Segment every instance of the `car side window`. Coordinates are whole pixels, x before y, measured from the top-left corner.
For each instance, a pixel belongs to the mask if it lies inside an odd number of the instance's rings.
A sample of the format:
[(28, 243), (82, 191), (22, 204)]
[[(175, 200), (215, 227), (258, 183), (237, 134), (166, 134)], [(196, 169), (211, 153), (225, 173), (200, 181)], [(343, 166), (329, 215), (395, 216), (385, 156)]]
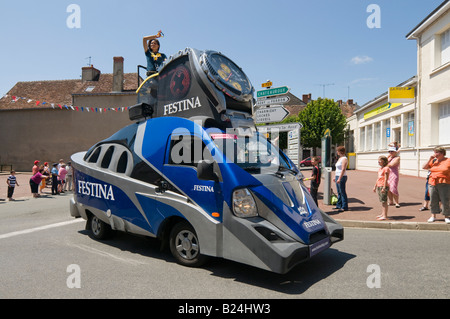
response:
[(131, 152), (124, 145), (118, 144), (108, 143), (110, 144), (103, 144), (94, 149), (92, 153), (87, 160), (88, 163), (94, 163), (98, 167), (103, 169), (107, 169), (113, 172), (123, 174), (130, 175), (133, 169), (133, 160)]
[(188, 135), (180, 135), (178, 136), (172, 136), (170, 144), (168, 164), (173, 165), (177, 165), (192, 166), (197, 167), (199, 160), (214, 160), (209, 150), (204, 143), (200, 138)]

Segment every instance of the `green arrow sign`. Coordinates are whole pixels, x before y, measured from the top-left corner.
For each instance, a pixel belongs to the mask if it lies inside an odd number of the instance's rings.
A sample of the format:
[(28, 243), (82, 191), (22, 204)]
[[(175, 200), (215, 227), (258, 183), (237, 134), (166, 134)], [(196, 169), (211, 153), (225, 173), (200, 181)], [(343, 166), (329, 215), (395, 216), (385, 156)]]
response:
[(285, 94), (289, 92), (290, 90), (290, 88), (286, 86), (282, 86), (284, 87), (281, 87), (270, 89), (265, 90), (257, 91), (257, 97), (264, 97), (278, 95)]

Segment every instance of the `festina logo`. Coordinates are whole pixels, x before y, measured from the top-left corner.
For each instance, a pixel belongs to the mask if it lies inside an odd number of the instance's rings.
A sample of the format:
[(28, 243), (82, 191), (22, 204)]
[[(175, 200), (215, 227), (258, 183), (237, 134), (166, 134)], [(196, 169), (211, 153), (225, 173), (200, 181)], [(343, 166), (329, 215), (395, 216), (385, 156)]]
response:
[(201, 106), (198, 95), (197, 97), (193, 97), (190, 99), (188, 99), (176, 102), (170, 104), (164, 105), (164, 115), (168, 115), (177, 113), (190, 110)]
[(115, 200), (112, 185), (101, 184), (97, 183), (93, 183), (79, 180), (78, 183), (78, 194), (80, 194), (98, 198), (101, 198), (114, 201)]
[(194, 185), (194, 191), (210, 192), (214, 192), (214, 190), (213, 186), (199, 185)]

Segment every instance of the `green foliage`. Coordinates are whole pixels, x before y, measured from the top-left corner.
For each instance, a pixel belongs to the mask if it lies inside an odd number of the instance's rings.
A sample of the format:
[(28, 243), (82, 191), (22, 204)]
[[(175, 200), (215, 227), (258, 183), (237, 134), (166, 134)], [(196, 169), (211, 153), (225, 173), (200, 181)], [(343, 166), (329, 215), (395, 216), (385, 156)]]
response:
[[(301, 143), (303, 147), (314, 148), (321, 148), (321, 140), (324, 135), (325, 130), (329, 127), (332, 139), (332, 144), (338, 145), (343, 144), (345, 136), (346, 122), (346, 118), (343, 114), (338, 104), (332, 99), (325, 99), (319, 98), (316, 100), (310, 101), (305, 108), (297, 116), (291, 115), (281, 122), (272, 124), (292, 123), (299, 122), (304, 126), (301, 130)], [(281, 149), (287, 149), (287, 132), (283, 133), (280, 133), (280, 138), (279, 145)]]
[(344, 133), (346, 125), (346, 118), (343, 114), (338, 104), (331, 99), (325, 99), (319, 98), (308, 103), (305, 109), (299, 113), (297, 119), (303, 126), (301, 133), (301, 142), (304, 147), (313, 147), (321, 148), (321, 139), (323, 136), (326, 129), (329, 128), (331, 132), (332, 142), (333, 144), (338, 145), (344, 143)]

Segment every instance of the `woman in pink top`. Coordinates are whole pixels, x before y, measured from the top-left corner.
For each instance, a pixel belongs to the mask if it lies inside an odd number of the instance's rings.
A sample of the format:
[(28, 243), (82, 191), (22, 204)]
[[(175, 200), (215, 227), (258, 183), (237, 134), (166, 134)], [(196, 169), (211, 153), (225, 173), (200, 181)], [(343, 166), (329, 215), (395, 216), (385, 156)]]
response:
[(395, 203), (396, 208), (400, 208), (399, 201), (399, 194), (398, 190), (399, 176), (399, 172), (400, 158), (398, 155), (397, 148), (394, 146), (390, 146), (388, 150), (389, 154), (388, 159), (388, 166), (391, 170), (388, 182), (389, 186), (388, 198), (389, 205), (394, 205)]
[(64, 164), (62, 164), (60, 169), (59, 170), (58, 174), (58, 178), (60, 182), (58, 186), (59, 190), (60, 193), (64, 192), (63, 189), (63, 187), (65, 183), (65, 178), (67, 174), (66, 165)]
[(39, 197), (38, 190), (39, 185), (42, 179), (46, 179), (44, 178), (48, 177), (42, 174), (44, 170), (43, 168), (40, 168), (37, 173), (33, 175), (30, 179), (30, 185), (33, 196), (35, 198)]

